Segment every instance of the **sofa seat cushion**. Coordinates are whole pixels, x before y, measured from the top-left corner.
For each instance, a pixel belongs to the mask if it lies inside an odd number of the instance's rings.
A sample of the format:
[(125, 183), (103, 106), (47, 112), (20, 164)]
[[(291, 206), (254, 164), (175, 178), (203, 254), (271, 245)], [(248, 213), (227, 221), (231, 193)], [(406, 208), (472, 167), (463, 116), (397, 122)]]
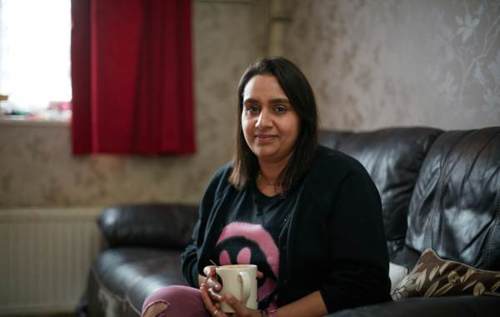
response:
[(97, 259), (93, 267), (93, 273), (97, 281), (106, 289), (121, 298), (127, 297), (129, 291), (136, 283), (140, 283), (142, 279), (149, 278), (153, 275), (158, 274), (162, 274), (172, 283), (183, 283), (181, 279), (182, 275), (180, 269), (180, 252), (155, 249), (139, 248), (120, 248), (105, 250)]
[(340, 311), (327, 316), (330, 317), (386, 317), (442, 317), (446, 316), (461, 317), (481, 316), (482, 317), (498, 317), (500, 305), (500, 299), (496, 297), (492, 297), (482, 296), (478, 297), (474, 296), (456, 296), (452, 297), (439, 297), (429, 298), (415, 297), (396, 302), (388, 302), (380, 304), (360, 307), (358, 308)]

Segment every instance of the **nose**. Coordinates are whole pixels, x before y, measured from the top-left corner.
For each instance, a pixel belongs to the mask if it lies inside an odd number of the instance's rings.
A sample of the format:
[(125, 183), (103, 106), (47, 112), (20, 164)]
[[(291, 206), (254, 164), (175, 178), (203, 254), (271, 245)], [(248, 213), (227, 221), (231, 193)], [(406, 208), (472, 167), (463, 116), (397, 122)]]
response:
[(258, 128), (262, 128), (269, 127), (271, 124), (271, 120), (270, 115), (266, 109), (262, 109), (257, 119), (256, 123), (256, 127)]

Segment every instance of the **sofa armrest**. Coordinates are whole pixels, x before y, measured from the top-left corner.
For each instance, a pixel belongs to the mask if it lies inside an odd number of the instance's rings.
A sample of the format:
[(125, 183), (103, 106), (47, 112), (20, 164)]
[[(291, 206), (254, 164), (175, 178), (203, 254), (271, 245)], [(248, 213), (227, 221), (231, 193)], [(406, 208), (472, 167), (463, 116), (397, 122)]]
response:
[(132, 204), (130, 205), (120, 205), (111, 207), (104, 209), (98, 219), (98, 225), (109, 247), (130, 246), (143, 246), (165, 248), (174, 248), (181, 249), (187, 244), (191, 236), (193, 226), (197, 218), (197, 207), (193, 205), (173, 204)]
[(459, 317), (464, 316), (498, 316), (500, 309), (500, 298), (491, 296), (454, 296), (450, 297), (418, 298), (412, 298), (396, 302), (391, 302), (375, 305), (360, 307), (354, 309), (344, 310), (327, 316), (336, 317), (371, 317), (380, 316), (403, 317), (431, 317), (454, 316)]

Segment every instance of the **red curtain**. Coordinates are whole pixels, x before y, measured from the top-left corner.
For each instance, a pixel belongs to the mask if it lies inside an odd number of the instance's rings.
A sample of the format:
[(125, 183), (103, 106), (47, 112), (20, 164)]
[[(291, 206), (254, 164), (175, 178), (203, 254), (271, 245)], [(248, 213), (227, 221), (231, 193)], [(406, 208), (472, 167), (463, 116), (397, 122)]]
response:
[(192, 77), (191, 18), (191, 0), (72, 0), (72, 15), (73, 21), (71, 51), (73, 98), (72, 141), (74, 154), (106, 153), (154, 155), (159, 154), (178, 154), (193, 153), (195, 149), (193, 120), (194, 120)]

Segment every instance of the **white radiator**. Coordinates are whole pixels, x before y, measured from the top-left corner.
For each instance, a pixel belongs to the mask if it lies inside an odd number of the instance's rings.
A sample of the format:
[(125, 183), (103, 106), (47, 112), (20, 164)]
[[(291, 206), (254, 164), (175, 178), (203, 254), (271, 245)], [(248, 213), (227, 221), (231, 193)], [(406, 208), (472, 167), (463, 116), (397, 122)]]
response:
[(69, 312), (74, 310), (85, 288), (88, 271), (100, 247), (100, 236), (96, 224), (96, 218), (101, 209), (98, 208), (46, 208), (42, 209), (0, 209), (0, 315), (36, 313)]

